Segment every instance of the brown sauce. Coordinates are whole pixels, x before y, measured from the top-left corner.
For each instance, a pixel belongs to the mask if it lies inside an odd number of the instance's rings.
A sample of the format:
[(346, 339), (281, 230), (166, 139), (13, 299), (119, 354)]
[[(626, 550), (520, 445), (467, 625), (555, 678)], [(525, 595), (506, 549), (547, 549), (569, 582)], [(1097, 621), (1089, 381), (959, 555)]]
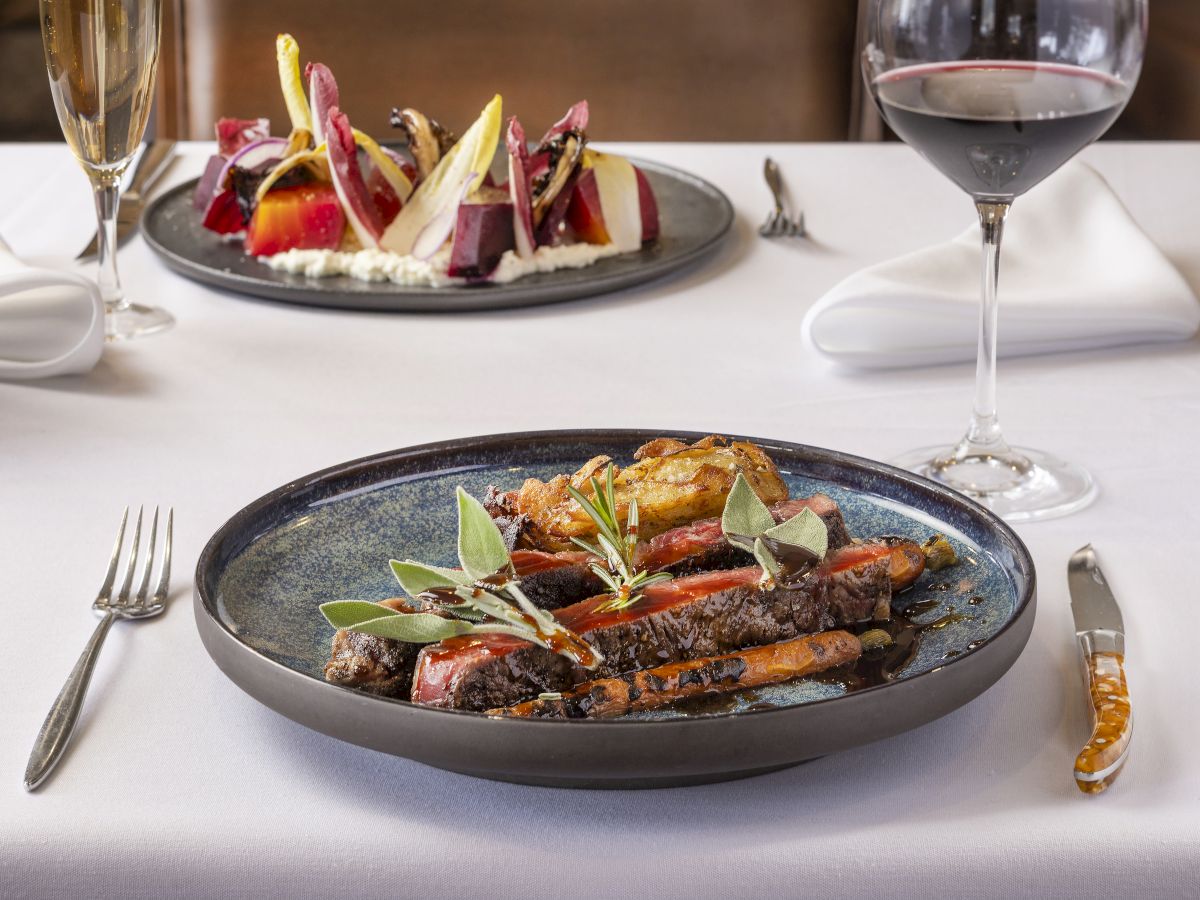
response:
[(751, 709), (775, 706), (774, 704), (760, 703), (761, 695), (751, 689), (720, 694), (716, 692), (699, 694), (670, 705), (674, 710), (689, 715), (711, 715), (732, 712), (738, 709), (741, 701), (752, 703)]
[(820, 562), (820, 557), (806, 548), (781, 542), (763, 534), (760, 539), (780, 566), (779, 582), (786, 587), (796, 586), (800, 584), (816, 569)]
[[(883, 628), (893, 638), (892, 646), (865, 652), (853, 663), (810, 676), (811, 680), (821, 683), (838, 685), (849, 693), (893, 681), (915, 657), (919, 648), (921, 635), (928, 630), (939, 630), (955, 622), (966, 620), (970, 618), (949, 607), (946, 614), (932, 621), (919, 624), (912, 619), (935, 609), (941, 604), (935, 599), (927, 599), (910, 604), (901, 612), (893, 610), (892, 619), (886, 623), (865, 622), (849, 629), (857, 634), (873, 629)], [(961, 654), (960, 650), (949, 650), (943, 658), (948, 659)], [(968, 649), (974, 649), (980, 642), (973, 642)]]

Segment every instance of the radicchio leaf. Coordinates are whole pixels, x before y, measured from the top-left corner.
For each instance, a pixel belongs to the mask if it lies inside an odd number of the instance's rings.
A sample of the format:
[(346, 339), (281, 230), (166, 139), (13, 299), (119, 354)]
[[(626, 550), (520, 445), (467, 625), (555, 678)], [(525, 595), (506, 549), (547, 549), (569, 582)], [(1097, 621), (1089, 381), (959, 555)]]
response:
[(515, 115), (509, 119), (506, 137), (506, 143), (509, 155), (508, 165), (509, 189), (513, 205), (513, 221), (516, 253), (523, 258), (532, 258), (536, 246), (532, 216), (531, 185), (528, 147), (523, 129)]
[(305, 76), (308, 82), (308, 92), (312, 115), (314, 141), (318, 145), (326, 140), (324, 125), (331, 109), (339, 107), (339, 96), (337, 84), (330, 69), (325, 64), (308, 62), (305, 69)]
[(589, 120), (589, 106), (585, 99), (572, 106), (562, 118), (550, 128), (542, 138), (541, 144), (544, 145), (560, 135), (573, 130), (581, 133), (585, 131)]
[(268, 137), (270, 133), (270, 124), (267, 118), (243, 119), (222, 117), (216, 122), (215, 127), (219, 155), (226, 158), (231, 156), (246, 145)]
[(359, 165), (357, 147), (348, 118), (336, 106), (329, 109), (325, 125), (326, 141), (333, 183), (351, 226), (362, 245), (369, 248), (377, 247), (384, 227), (377, 209), (371, 198)]

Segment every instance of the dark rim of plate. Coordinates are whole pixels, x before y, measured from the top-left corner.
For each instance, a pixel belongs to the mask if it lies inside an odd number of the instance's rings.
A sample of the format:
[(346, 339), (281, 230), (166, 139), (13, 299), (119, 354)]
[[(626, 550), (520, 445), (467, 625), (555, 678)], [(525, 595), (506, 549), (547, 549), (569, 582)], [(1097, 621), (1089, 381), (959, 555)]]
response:
[[(535, 723), (543, 727), (612, 726), (689, 726), (719, 719), (779, 715), (822, 704), (853, 701), (899, 684), (911, 684), (986, 650), (1020, 619), (1036, 594), (1036, 574), (1031, 555), (1020, 537), (999, 517), (969, 497), (922, 476), (874, 460), (809, 445), (737, 435), (724, 435), (732, 441), (749, 441), (767, 450), (818, 455), (835, 466), (850, 466), (898, 480), (911, 489), (960, 507), (995, 531), (1012, 552), (1016, 572), (1024, 578), (1024, 586), (1003, 626), (976, 647), (929, 670), (847, 694), (771, 709), (733, 711), (657, 721), (622, 718), (563, 720), (494, 717), (482, 712), (425, 706), (397, 698), (382, 697), (332, 683), (269, 658), (242, 640), (215, 611), (215, 581), (211, 586), (206, 576), (220, 559), (226, 540), (246, 531), (260, 513), (299, 491), (336, 483), (386, 463), (427, 458), (470, 449), (488, 449), (520, 443), (568, 441), (587, 443), (646, 441), (666, 435), (693, 442), (714, 432), (635, 429), (566, 429), (504, 433), (438, 441), (375, 454), (326, 468), (294, 480), (253, 501), (227, 520), (206, 543), (196, 566), (194, 586), (207, 614), (224, 634), (243, 650), (292, 676), (325, 688), (427, 714), (483, 717), (511, 726)], [(264, 533), (258, 532), (223, 556), (230, 559)], [(402, 476), (369, 488), (375, 489), (409, 479)], [(412, 477), (435, 474), (439, 470), (428, 469)]]

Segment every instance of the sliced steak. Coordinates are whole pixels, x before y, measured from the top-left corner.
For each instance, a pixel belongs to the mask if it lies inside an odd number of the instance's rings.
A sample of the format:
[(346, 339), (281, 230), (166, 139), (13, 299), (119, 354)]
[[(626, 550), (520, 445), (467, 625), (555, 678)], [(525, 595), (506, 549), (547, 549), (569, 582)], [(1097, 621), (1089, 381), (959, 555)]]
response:
[(594, 561), (595, 557), (583, 551), (573, 552), (548, 553), (540, 551), (518, 550), (510, 553), (514, 566), (520, 577), (521, 588), (529, 599), (538, 607), (544, 609), (557, 609), (601, 593), (606, 589), (604, 584), (589, 567), (588, 563)]
[(587, 672), (548, 650), (508, 635), (468, 635), (424, 647), (418, 657), (411, 699), (429, 705), (477, 710), (513, 705), (545, 691), (564, 691), (581, 682), (670, 663), (718, 655), (827, 630), (838, 622), (868, 619), (880, 604), (890, 601), (890, 549), (884, 544), (853, 545), (831, 553), (813, 575), (797, 587), (762, 588), (758, 566), (692, 576), (649, 587), (636, 605), (620, 612), (596, 612), (597, 602), (592, 598), (554, 612), (557, 619), (601, 651), (606, 658), (597, 671)]
[[(420, 649), (420, 645), (382, 638), (339, 629), (333, 637), (331, 658), (324, 668), (325, 679), (332, 683), (360, 689), (371, 693), (389, 697), (408, 697), (411, 692), (414, 664)], [(411, 608), (405, 599), (397, 598), (382, 601), (380, 605), (399, 611), (405, 611)]]

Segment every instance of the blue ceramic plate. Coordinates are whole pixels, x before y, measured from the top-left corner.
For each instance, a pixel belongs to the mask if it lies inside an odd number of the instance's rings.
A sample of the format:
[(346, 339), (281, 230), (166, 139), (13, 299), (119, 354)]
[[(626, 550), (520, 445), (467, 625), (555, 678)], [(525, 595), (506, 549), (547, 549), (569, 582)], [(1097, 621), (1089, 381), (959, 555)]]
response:
[(300, 305), (409, 312), (447, 312), (524, 307), (598, 295), (639, 285), (696, 263), (714, 253), (731, 230), (735, 212), (727, 197), (711, 183), (681, 170), (649, 161), (635, 160), (652, 185), (660, 209), (661, 237), (640, 251), (602, 259), (589, 267), (529, 275), (509, 284), (484, 284), (436, 288), (365, 282), (348, 277), (314, 278), (274, 271), (241, 251), (241, 246), (204, 229), (191, 201), (196, 181), (178, 185), (154, 200), (145, 211), (140, 226), (148, 245), (171, 269), (187, 277), (231, 291)]
[(900, 732), (946, 714), (992, 685), (1018, 657), (1032, 628), (1036, 593), (1032, 561), (1020, 540), (997, 517), (955, 492), (883, 464), (815, 448), (751, 438), (771, 454), (794, 495), (825, 491), (839, 503), (851, 533), (860, 537), (899, 535), (921, 540), (937, 531), (950, 537), (962, 563), (938, 573), (928, 572), (895, 605), (917, 625), (939, 624), (921, 630), (916, 651), (886, 684), (854, 690), (844, 677), (822, 677), (744, 692), (700, 705), (602, 721), (495, 720), (481, 714), (431, 709), (327, 684), (321, 676), (332, 634), (317, 605), (333, 599), (384, 599), (398, 592), (386, 561), (404, 556), (450, 565), (455, 563), (455, 485), (480, 496), (488, 484), (514, 488), (526, 478), (569, 472), (600, 452), (628, 462), (635, 448), (659, 433), (636, 431), (526, 433), (475, 438), (402, 450), (339, 466), (286, 485), (242, 510), (213, 536), (198, 563), (195, 612), (205, 646), (224, 671), (249, 693), (285, 715), (335, 737), (456, 771), (529, 783), (615, 787), (698, 783), (770, 770)]

